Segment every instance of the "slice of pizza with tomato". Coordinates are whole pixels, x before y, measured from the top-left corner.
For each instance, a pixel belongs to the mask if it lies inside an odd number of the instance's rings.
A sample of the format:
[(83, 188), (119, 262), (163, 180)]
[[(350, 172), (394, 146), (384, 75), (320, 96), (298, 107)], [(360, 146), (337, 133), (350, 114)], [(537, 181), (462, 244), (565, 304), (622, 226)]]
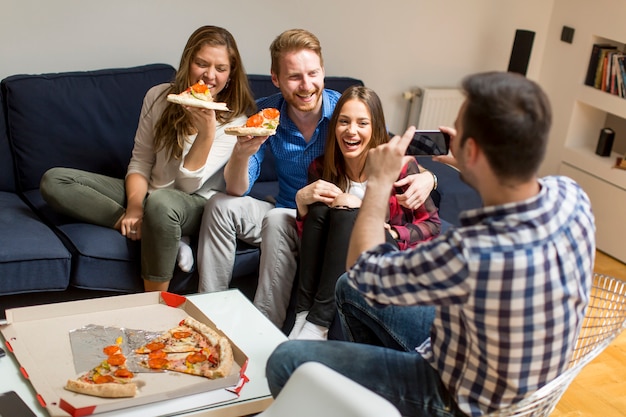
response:
[(137, 385), (133, 382), (134, 374), (126, 366), (127, 360), (120, 347), (122, 340), (118, 337), (116, 344), (107, 346), (103, 348), (103, 353), (107, 356), (102, 362), (90, 370), (81, 375), (77, 378), (68, 380), (65, 386), (67, 390), (82, 394), (108, 398), (134, 397), (137, 392)]
[(230, 111), (225, 103), (219, 102), (215, 102), (207, 85), (201, 80), (188, 88), (180, 94), (168, 94), (167, 101), (186, 106), (203, 108), (215, 110)]
[(248, 118), (246, 125), (242, 126), (228, 127), (224, 130), (226, 134), (238, 136), (270, 136), (275, 134), (280, 121), (280, 113), (278, 109), (274, 108), (266, 108)]
[(208, 326), (191, 317), (187, 317), (175, 327), (168, 330), (148, 343), (135, 350), (135, 353), (143, 356), (138, 363), (142, 366), (150, 369), (167, 370), (205, 377), (210, 379), (214, 379), (228, 376), (233, 366), (234, 359), (230, 343), (226, 337), (220, 335)]

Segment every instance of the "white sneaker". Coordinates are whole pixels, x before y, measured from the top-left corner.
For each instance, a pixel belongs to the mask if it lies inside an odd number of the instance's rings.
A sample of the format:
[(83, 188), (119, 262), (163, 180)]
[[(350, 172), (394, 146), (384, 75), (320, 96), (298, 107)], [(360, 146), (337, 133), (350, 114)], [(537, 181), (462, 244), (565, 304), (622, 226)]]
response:
[(192, 250), (190, 246), (190, 238), (184, 235), (179, 242), (179, 245), (177, 257), (177, 262), (180, 269), (184, 272), (188, 272), (192, 269), (194, 262), (193, 254)]
[(325, 327), (306, 321), (301, 331), (296, 339), (299, 340), (328, 340), (328, 333), (329, 329)]
[(297, 338), (306, 322), (306, 318), (309, 312), (307, 311), (303, 311), (301, 312), (296, 314), (294, 325), (288, 337), (291, 341)]

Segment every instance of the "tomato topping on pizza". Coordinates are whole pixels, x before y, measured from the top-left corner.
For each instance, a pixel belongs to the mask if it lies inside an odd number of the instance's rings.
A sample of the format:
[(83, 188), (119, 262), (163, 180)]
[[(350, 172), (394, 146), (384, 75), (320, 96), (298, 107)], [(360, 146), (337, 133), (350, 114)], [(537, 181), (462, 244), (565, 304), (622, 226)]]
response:
[(211, 94), (208, 86), (200, 79), (198, 82), (189, 87), (184, 91), (179, 94), (167, 94), (167, 101), (187, 106), (204, 108), (208, 109), (228, 111), (227, 103), (215, 102)]
[(274, 108), (266, 108), (251, 116), (247, 120), (245, 125), (241, 126), (233, 126), (225, 128), (225, 133), (230, 135), (245, 136), (270, 136), (275, 134), (280, 121), (280, 113), (278, 109)]

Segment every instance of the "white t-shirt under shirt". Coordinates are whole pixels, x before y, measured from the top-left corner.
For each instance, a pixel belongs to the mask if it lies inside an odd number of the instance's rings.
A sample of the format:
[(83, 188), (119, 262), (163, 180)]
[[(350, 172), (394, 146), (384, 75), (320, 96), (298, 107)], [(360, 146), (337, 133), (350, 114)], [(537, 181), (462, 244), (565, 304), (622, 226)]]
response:
[(362, 200), (363, 200), (367, 183), (367, 181), (365, 181), (361, 183), (350, 180), (349, 181), (347, 193), (353, 195), (354, 195)]

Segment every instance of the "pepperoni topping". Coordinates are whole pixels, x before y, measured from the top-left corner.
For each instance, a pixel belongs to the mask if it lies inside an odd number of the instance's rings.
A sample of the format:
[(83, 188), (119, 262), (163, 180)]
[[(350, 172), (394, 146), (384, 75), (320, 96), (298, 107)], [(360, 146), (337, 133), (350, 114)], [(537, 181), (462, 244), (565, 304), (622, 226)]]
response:
[(114, 375), (119, 378), (133, 378), (134, 375), (133, 372), (129, 371), (128, 369), (122, 368), (115, 371)]
[(161, 349), (165, 348), (165, 344), (161, 342), (153, 342), (149, 343), (145, 346), (148, 350), (152, 351), (163, 350)]
[(191, 354), (187, 356), (186, 361), (192, 364), (203, 362), (207, 360), (208, 359), (206, 355), (202, 353), (198, 352)]
[(117, 366), (123, 365), (126, 361), (126, 357), (122, 354), (115, 354), (108, 357), (107, 361), (110, 365)]
[(93, 376), (93, 382), (97, 384), (109, 383), (114, 382), (114, 378), (110, 375), (98, 375), (100, 374)]
[(120, 347), (117, 345), (111, 345), (103, 348), (103, 353), (108, 356), (118, 353), (121, 351)]
[(191, 332), (187, 331), (177, 331), (172, 334), (173, 338), (178, 339), (182, 339), (191, 336)]
[(152, 369), (163, 369), (167, 367), (168, 361), (166, 358), (153, 358), (148, 360), (148, 367)]
[(167, 353), (162, 350), (158, 350), (156, 351), (151, 352), (148, 354), (148, 358), (151, 359), (163, 358), (167, 357)]

